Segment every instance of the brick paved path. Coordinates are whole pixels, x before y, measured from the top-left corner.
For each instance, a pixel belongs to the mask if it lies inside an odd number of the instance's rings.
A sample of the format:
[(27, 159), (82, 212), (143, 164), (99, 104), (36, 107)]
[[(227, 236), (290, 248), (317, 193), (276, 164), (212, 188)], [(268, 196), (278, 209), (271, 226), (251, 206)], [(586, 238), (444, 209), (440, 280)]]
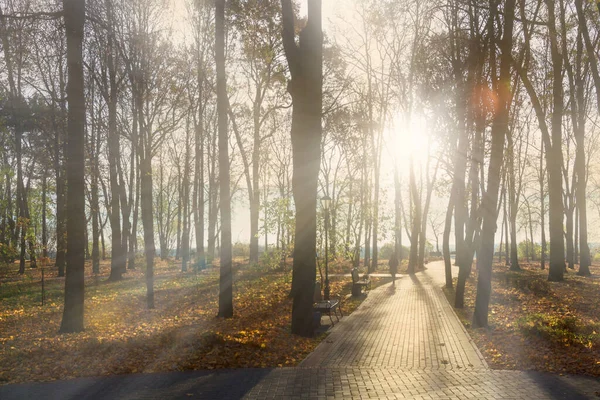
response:
[(600, 397), (600, 381), (592, 378), (533, 372), (490, 370), (439, 289), (443, 283), (443, 263), (432, 263), (427, 270), (412, 277), (404, 276), (397, 282), (394, 290), (389, 284), (372, 291), (360, 307), (350, 317), (345, 317), (332, 329), (331, 333), (298, 368), (208, 371), (87, 378), (49, 383), (4, 386), (0, 388), (0, 399), (168, 399), (172, 398), (233, 399), (307, 398), (324, 399), (364, 399), (368, 398), (413, 399), (592, 399)]
[(443, 263), (432, 263), (429, 269), (413, 276), (403, 276), (397, 281), (395, 286), (389, 285), (371, 292), (368, 297), (354, 313), (333, 328), (331, 333), (300, 366), (306, 367), (310, 366), (329, 367), (383, 367), (409, 369), (487, 369), (487, 364), (470, 338), (442, 293), (439, 275), (443, 276)]

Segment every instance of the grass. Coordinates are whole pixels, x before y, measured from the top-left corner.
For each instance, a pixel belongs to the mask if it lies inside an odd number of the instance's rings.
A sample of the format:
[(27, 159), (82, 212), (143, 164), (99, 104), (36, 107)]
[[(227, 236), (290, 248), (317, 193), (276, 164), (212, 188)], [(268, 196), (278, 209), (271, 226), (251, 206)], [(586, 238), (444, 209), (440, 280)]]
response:
[[(294, 366), (307, 356), (326, 335), (313, 338), (303, 338), (290, 334), (291, 300), (288, 295), (291, 285), (291, 268), (277, 270), (246, 265), (240, 260), (234, 263), (234, 319), (217, 319), (219, 284), (219, 271), (216, 267), (197, 273), (180, 271), (180, 265), (173, 261), (157, 261), (155, 268), (155, 310), (145, 308), (145, 282), (142, 269), (128, 271), (123, 281), (107, 282), (109, 263), (103, 261), (99, 277), (92, 274), (90, 265), (86, 265), (85, 332), (62, 335), (57, 334), (62, 315), (64, 278), (56, 278), (54, 270), (46, 269), (46, 304), (41, 306), (41, 269), (28, 269), (23, 277), (17, 274), (18, 265), (4, 266), (0, 273), (0, 384), (34, 381), (45, 381), (85, 376), (198, 369)], [(344, 316), (354, 310), (364, 298), (346, 298), (352, 288), (349, 278), (333, 278), (331, 284), (332, 297), (341, 297)], [(387, 281), (380, 279), (373, 279), (374, 287)]]

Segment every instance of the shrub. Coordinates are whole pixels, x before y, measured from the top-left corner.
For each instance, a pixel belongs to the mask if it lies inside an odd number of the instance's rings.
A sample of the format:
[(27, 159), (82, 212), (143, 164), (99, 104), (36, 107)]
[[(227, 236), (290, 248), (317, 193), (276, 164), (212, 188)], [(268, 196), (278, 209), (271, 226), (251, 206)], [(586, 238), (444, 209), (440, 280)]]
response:
[(0, 262), (7, 264), (14, 262), (14, 260), (18, 257), (18, 253), (17, 249), (12, 246), (1, 243), (0, 244)]
[(539, 279), (535, 279), (529, 280), (527, 282), (527, 288), (534, 294), (538, 296), (542, 296), (550, 294), (550, 285), (548, 281), (544, 279), (541, 279), (537, 278)]
[(537, 296), (545, 296), (551, 294), (551, 287), (548, 281), (544, 279), (532, 277), (527, 275), (523, 275), (520, 273), (508, 272), (505, 279), (507, 284), (511, 283), (513, 287), (522, 291), (529, 292)]
[(271, 271), (279, 269), (282, 266), (283, 252), (281, 249), (275, 249), (267, 252), (263, 252), (261, 255), (260, 260), (258, 264), (256, 264), (256, 268), (262, 271)]
[[(379, 250), (379, 258), (381, 259), (388, 260), (390, 259), (393, 252), (395, 246), (393, 242), (391, 242), (383, 245)], [(402, 254), (397, 256), (403, 259), (407, 257), (410, 251), (411, 250), (407, 247), (403, 245), (401, 250)]]
[(577, 341), (578, 337), (577, 333), (579, 326), (577, 319), (571, 316), (557, 316), (538, 313), (534, 313), (518, 319), (517, 325), (522, 333), (527, 337), (535, 336), (550, 340), (571, 344)]
[(248, 258), (250, 253), (249, 244), (237, 242), (233, 246), (232, 251), (233, 253), (233, 257), (237, 257)]

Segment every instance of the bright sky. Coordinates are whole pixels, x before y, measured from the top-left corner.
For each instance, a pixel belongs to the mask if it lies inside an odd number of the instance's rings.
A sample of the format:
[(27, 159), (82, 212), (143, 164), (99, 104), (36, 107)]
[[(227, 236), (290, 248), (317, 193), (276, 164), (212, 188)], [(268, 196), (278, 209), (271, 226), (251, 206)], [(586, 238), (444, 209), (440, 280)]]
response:
[[(423, 165), (427, 154), (428, 139), (430, 127), (428, 127), (425, 118), (414, 117), (408, 127), (403, 126), (401, 115), (396, 115), (393, 122), (385, 131), (386, 140), (382, 157), (382, 172), (381, 176), (382, 200), (381, 206), (383, 213), (390, 213), (393, 206), (393, 168), (394, 162), (398, 164), (402, 178), (404, 188), (407, 188), (408, 176), (408, 159), (413, 156), (417, 165)], [(355, 0), (323, 0), (323, 27), (326, 34), (336, 42), (336, 35), (342, 35), (338, 27), (353, 23), (353, 13), (355, 9)], [(249, 211), (246, 197), (243, 193), (237, 197), (241, 199), (233, 207), (232, 232), (234, 242), (249, 242)], [(171, 0), (174, 8), (175, 21), (185, 18), (187, 14), (185, 4), (187, 0)], [(447, 200), (444, 196), (438, 197), (434, 194), (431, 213), (438, 214), (442, 213), (446, 206)], [(300, 15), (306, 15), (307, 1), (301, 0)], [(434, 244), (434, 237), (428, 225), (428, 239)], [(496, 244), (499, 243), (501, 219), (499, 219)], [(340, 37), (338, 41), (343, 43), (347, 41), (347, 37)], [(403, 232), (403, 243), (409, 242)], [(175, 24), (176, 31), (184, 24)], [(523, 233), (519, 233), (519, 240), (523, 239)], [(381, 242), (391, 240), (389, 232), (388, 238)], [(408, 205), (405, 199), (405, 209), (408, 210)], [(269, 238), (271, 244), (274, 238)], [(262, 237), (259, 242), (264, 243)], [(591, 236), (590, 241), (595, 240)]]

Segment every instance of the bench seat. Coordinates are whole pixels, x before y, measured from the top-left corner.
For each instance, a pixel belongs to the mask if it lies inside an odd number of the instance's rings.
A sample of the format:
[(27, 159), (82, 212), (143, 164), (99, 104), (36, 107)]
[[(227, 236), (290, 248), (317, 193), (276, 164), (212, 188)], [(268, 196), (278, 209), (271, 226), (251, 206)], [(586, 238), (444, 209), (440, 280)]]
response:
[(313, 308), (314, 311), (317, 311), (328, 315), (330, 319), (333, 327), (334, 323), (331, 315), (332, 311), (336, 317), (337, 321), (339, 321), (338, 312), (339, 311), (340, 316), (343, 317), (342, 311), (341, 309), (339, 300), (323, 300), (314, 303)]

